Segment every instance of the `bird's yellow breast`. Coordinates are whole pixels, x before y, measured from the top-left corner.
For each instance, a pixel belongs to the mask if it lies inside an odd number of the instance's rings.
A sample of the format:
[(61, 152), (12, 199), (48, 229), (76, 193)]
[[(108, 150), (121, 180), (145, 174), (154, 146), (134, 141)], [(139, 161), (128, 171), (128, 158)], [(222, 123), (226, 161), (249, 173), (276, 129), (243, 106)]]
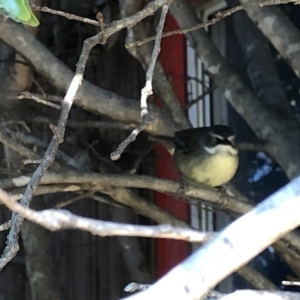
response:
[(217, 155), (213, 155), (203, 160), (201, 163), (197, 164), (194, 163), (191, 167), (191, 172), (189, 172), (188, 177), (196, 182), (205, 184), (213, 187), (222, 185), (226, 183), (231, 180), (235, 173), (237, 169), (238, 164), (238, 160), (237, 156), (226, 154), (221, 154)]

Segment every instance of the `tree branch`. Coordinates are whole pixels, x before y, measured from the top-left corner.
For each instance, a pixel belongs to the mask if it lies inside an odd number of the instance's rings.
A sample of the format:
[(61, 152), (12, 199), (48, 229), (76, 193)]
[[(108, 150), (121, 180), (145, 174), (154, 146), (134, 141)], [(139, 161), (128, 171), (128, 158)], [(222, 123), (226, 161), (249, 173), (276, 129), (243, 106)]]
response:
[[(224, 195), (214, 189), (202, 189), (189, 186), (183, 190), (180, 183), (169, 180), (155, 178), (147, 176), (125, 175), (116, 175), (91, 173), (61, 172), (60, 173), (48, 172), (43, 178), (41, 184), (40, 189), (45, 188), (49, 185), (59, 185), (63, 184), (65, 191), (74, 188), (81, 191), (81, 188), (94, 191), (100, 191), (109, 195), (117, 201), (133, 208), (136, 212), (154, 220), (159, 223), (168, 223), (177, 226), (187, 226), (184, 222), (177, 219), (171, 215), (139, 197), (129, 190), (121, 187), (128, 187), (151, 189), (156, 191), (174, 195), (177, 197), (188, 198), (193, 197), (193, 201), (198, 201), (202, 199), (211, 203), (220, 204), (225, 208), (240, 214), (245, 214), (253, 208), (253, 204), (246, 200), (228, 196), (224, 200)], [(297, 233), (291, 232), (285, 236), (283, 240), (277, 242), (274, 247), (280, 255), (291, 267), (295, 273), (299, 275), (300, 266), (298, 261), (300, 250), (300, 238)], [(0, 181), (0, 187), (4, 189), (25, 186), (30, 178), (30, 175), (24, 176), (7, 179)]]
[(9, 229), (11, 226), (11, 221), (12, 220), (8, 221), (0, 225), (0, 231), (3, 231)]
[[(77, 65), (75, 74), (64, 98), (61, 104), (61, 113), (56, 127), (52, 125), (53, 136), (49, 145), (40, 164), (32, 176), (30, 180), (20, 203), (27, 208), (31, 201), (43, 175), (49, 167), (54, 161), (56, 153), (60, 144), (63, 142), (66, 124), (68, 116), (78, 90), (82, 83), (85, 68), (91, 49), (102, 41), (102, 31), (98, 34), (85, 40), (79, 60)], [(150, 3), (143, 9), (133, 16), (114, 22), (114, 24), (109, 26), (105, 32), (106, 36), (108, 37), (114, 33), (128, 26), (132, 26), (144, 18), (156, 11), (160, 7), (168, 3), (168, 0), (157, 0)], [(19, 248), (18, 239), (21, 225), (23, 221), (22, 217), (16, 214), (13, 214), (11, 228), (7, 238), (7, 245), (5, 248), (0, 260), (0, 269), (2, 269), (16, 254)], [(5, 19), (5, 23), (12, 23), (6, 20)], [(2, 25), (1, 29), (5, 31)]]
[(141, 97), (140, 101), (141, 111), (142, 124), (141, 124), (134, 130), (132, 132), (117, 148), (114, 152), (110, 154), (112, 160), (118, 160), (128, 145), (134, 141), (139, 133), (151, 125), (152, 119), (149, 114), (147, 100), (148, 97), (153, 94), (152, 83), (155, 64), (159, 54), (160, 50), (160, 46), (163, 28), (164, 26), (166, 17), (171, 1), (167, 1), (162, 7), (162, 10), (158, 26), (157, 27), (157, 33), (153, 50), (152, 54), (146, 75), (146, 82), (144, 87), (141, 92)]
[[(162, 104), (164, 109), (170, 113), (176, 123), (180, 124), (181, 128), (187, 128), (191, 126), (181, 106), (178, 98), (174, 91), (173, 87), (168, 77), (159, 60), (157, 60), (154, 70), (153, 84), (154, 92), (158, 97)], [(128, 49), (128, 52), (140, 62), (146, 72), (148, 66), (151, 59), (152, 47), (152, 42), (142, 47)], [(147, 22), (141, 22), (133, 27), (127, 29), (127, 35), (126, 40), (137, 40), (149, 36), (149, 26), (147, 26)], [(135, 13), (140, 9), (143, 4), (141, 1), (129, 0), (125, 0), (120, 2), (121, 11), (124, 16), (128, 16)]]
[(75, 20), (81, 22), (93, 25), (99, 27), (99, 22), (97, 21), (82, 17), (72, 14), (61, 11), (56, 10), (43, 6), (43, 7), (35, 5), (36, 4), (30, 4), (31, 8), (32, 8), (35, 10), (43, 12), (48, 13), (55, 15), (58, 15), (71, 20)]
[[(35, 69), (40, 74), (46, 78), (59, 90), (66, 91), (74, 75), (74, 73), (57, 59), (52, 53), (21, 26), (14, 22), (8, 20), (2, 23), (1, 28), (1, 39), (7, 44), (18, 52), (22, 54)], [(140, 119), (140, 110), (137, 104), (136, 100), (128, 99), (84, 81), (76, 96), (75, 101), (76, 105), (99, 115), (107, 116), (115, 120), (129, 124), (137, 124)], [(133, 26), (142, 19), (152, 14), (164, 4), (166, 0), (152, 1), (136, 14), (127, 18), (113, 22), (106, 27), (106, 31), (107, 37), (128, 26)], [(154, 121), (151, 128), (146, 129), (151, 132), (156, 132), (163, 135), (171, 135), (176, 130), (180, 130), (179, 126), (175, 124), (168, 114), (163, 112), (158, 108), (153, 105), (149, 105), (149, 111)], [(43, 62), (47, 61), (47, 67)]]
[[(215, 24), (220, 21), (237, 12), (243, 10), (248, 10), (246, 9), (261, 7), (278, 5), (282, 4), (295, 3), (295, 4), (299, 3), (299, 0), (273, 0), (259, 1), (252, 3), (248, 3), (247, 4), (248, 0), (241, 0), (244, 4), (225, 10), (217, 12), (214, 17), (210, 20), (193, 26), (182, 29), (174, 30), (167, 32), (162, 35), (163, 38), (178, 34), (185, 34), (197, 30), (208, 27)], [(156, 36), (152, 36), (142, 40), (128, 43), (126, 45), (127, 48), (137, 47), (154, 40)]]
[(19, 204), (10, 196), (2, 190), (0, 190), (0, 202), (4, 204), (12, 211), (20, 215), (30, 221), (40, 225), (52, 231), (55, 231), (63, 229), (78, 229), (86, 231), (99, 236), (133, 236), (159, 238), (168, 238), (182, 240), (199, 243), (200, 242), (205, 242), (212, 238), (214, 234), (212, 233), (202, 233), (196, 230), (185, 228), (177, 228), (168, 224), (153, 226), (133, 225), (113, 222), (94, 220), (88, 218), (77, 216), (65, 210), (57, 210), (53, 209), (43, 210), (38, 212)]
[(23, 158), (38, 159), (41, 157), (33, 151), (25, 147), (20, 144), (13, 138), (7, 133), (7, 129), (2, 125), (0, 125), (0, 142), (4, 145), (11, 149), (17, 153)]
[(217, 299), (224, 300), (238, 300), (242, 299), (261, 300), (275, 300), (273, 299), (280, 300), (298, 300), (300, 296), (300, 294), (295, 292), (277, 291), (271, 291), (273, 292), (267, 291), (263, 291), (244, 290), (240, 290)]
[[(260, 8), (254, 7), (250, 9), (246, 9), (247, 14), (269, 40), (291, 67), (295, 73), (300, 79), (300, 51), (298, 45), (300, 37), (299, 31), (292, 23), (288, 18), (279, 8), (275, 7), (270, 7), (262, 9)], [(284, 3), (294, 2), (296, 4), (300, 4), (299, 0), (295, 0), (293, 1), (281, 1)], [(248, 5), (249, 0), (239, 0), (244, 5)], [(253, 4), (257, 4), (256, 0)]]
[[(145, 215), (145, 211), (150, 211), (146, 216), (160, 223), (166, 223), (166, 220), (153, 218), (155, 214), (155, 210), (149, 208), (151, 204), (138, 198), (136, 202), (129, 204), (122, 198), (134, 198), (132, 191), (123, 188), (143, 188), (174, 195), (177, 197), (188, 198), (193, 197), (194, 201), (204, 200), (216, 204), (221, 204), (228, 209), (239, 214), (243, 214), (249, 211), (254, 206), (246, 198), (242, 198), (226, 195), (224, 196), (219, 190), (207, 188), (206, 189), (188, 186), (183, 189), (181, 184), (177, 182), (143, 175), (129, 175), (103, 174), (88, 172), (81, 172), (79, 173), (71, 171), (64, 172), (60, 171), (59, 173), (51, 172), (47, 172), (44, 176), (41, 182), (40, 188), (47, 188), (47, 186), (56, 186), (58, 191), (67, 191), (73, 187), (72, 191), (76, 190), (85, 189), (95, 191), (100, 191), (118, 199), (123, 204), (128, 205), (134, 209), (139, 213)], [(0, 180), (0, 187), (3, 189), (8, 189), (25, 186), (28, 184), (31, 174)], [(295, 234), (290, 233), (291, 237), (287, 241), (296, 248), (300, 250), (300, 238)], [(146, 205), (145, 210), (139, 210)], [(183, 226), (183, 221), (180, 225), (176, 224), (176, 226)], [(170, 219), (169, 223), (175, 225)], [(139, 203), (142, 204), (139, 209)], [(62, 188), (58, 188), (61, 184)]]
[[(155, 284), (145, 291), (125, 299), (139, 299), (148, 300), (157, 299), (163, 297), (168, 299), (181, 300), (190, 300), (199, 299), (224, 278), (243, 265), (264, 249), (289, 231), (299, 226), (300, 222), (299, 216), (300, 212), (300, 178), (298, 177), (279, 191), (272, 195), (245, 215), (234, 222), (227, 227), (210, 242), (206, 244), (184, 261), (172, 270)], [(273, 224), (267, 227), (266, 224)]]
[[(8, 207), (13, 210), (32, 221), (45, 227), (51, 230), (68, 229), (79, 229), (88, 231), (95, 235), (104, 236), (129, 236), (165, 238), (169, 238), (199, 243), (204, 243), (211, 239), (216, 234), (212, 233), (202, 233), (196, 230), (187, 228), (186, 224), (183, 221), (184, 227), (182, 228), (175, 227), (169, 224), (165, 225), (151, 226), (142, 226), (128, 225), (121, 223), (98, 221), (74, 215), (67, 211), (57, 210), (46, 210), (38, 212), (23, 207), (15, 202), (15, 198), (13, 198), (4, 193), (7, 197), (6, 198)], [(262, 284), (265, 288), (274, 289), (270, 282), (260, 274), (248, 266), (246, 266), (237, 271), (240, 275), (242, 271), (248, 273), (246, 280), (257, 288)], [(255, 276), (259, 281), (259, 285), (255, 282), (253, 276)], [(1, 189), (0, 191), (0, 201), (1, 199)], [(248, 276), (252, 273), (251, 278)]]
[[(218, 204), (222, 204), (227, 208), (235, 212), (242, 213), (248, 212), (252, 207), (252, 205), (229, 196), (221, 197), (222, 193), (215, 189), (211, 188), (202, 189), (191, 186), (188, 186), (182, 189), (182, 185), (178, 182), (142, 175), (127, 175), (107, 174), (103, 174), (88, 172), (83, 172), (79, 173), (71, 171), (72, 172), (61, 172), (57, 173), (53, 172), (47, 172), (40, 183), (44, 185), (53, 184), (73, 184), (78, 185), (85, 184), (89, 184), (91, 188), (102, 190), (110, 187), (126, 187), (143, 188), (168, 193), (181, 197), (194, 197)], [(30, 178), (30, 174), (18, 177), (0, 180), (0, 188), (7, 189), (14, 187), (20, 187), (28, 184)]]
[[(300, 158), (299, 154), (300, 148), (300, 131), (299, 124), (295, 117), (292, 113), (279, 113), (271, 107), (259, 101), (252, 92), (247, 89), (237, 74), (230, 69), (227, 63), (217, 48), (212, 42), (204, 30), (192, 31), (186, 35), (191, 44), (194, 45), (197, 55), (204, 65), (211, 77), (237, 112), (241, 115), (253, 130), (258, 137), (265, 145), (267, 150), (277, 161), (290, 179), (295, 178), (300, 172)], [(177, 21), (181, 28), (190, 27), (196, 24), (198, 20), (195, 12), (191, 6), (187, 1), (174, 0), (174, 4), (170, 6), (170, 10)], [(283, 143), (288, 145), (288, 147), (282, 147)]]

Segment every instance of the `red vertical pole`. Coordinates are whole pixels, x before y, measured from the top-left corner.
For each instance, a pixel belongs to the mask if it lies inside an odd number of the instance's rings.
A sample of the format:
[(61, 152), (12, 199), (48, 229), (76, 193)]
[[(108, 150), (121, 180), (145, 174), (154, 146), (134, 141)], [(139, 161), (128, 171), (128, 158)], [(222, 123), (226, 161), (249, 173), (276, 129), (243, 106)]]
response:
[[(185, 80), (186, 74), (186, 47), (184, 35), (175, 35), (162, 39), (161, 45), (160, 62), (172, 83), (176, 95), (183, 106), (186, 100), (186, 84)], [(156, 269), (156, 277), (159, 278), (167, 272), (173, 267), (187, 257), (189, 249), (187, 243), (182, 241), (169, 240), (165, 239), (157, 239), (155, 247)], [(163, 148), (159, 144), (156, 148), (156, 157), (155, 168), (157, 177), (178, 180), (179, 176), (173, 167), (171, 155)], [(155, 203), (181, 220), (188, 221), (188, 207), (185, 203), (170, 196), (159, 193), (155, 193)], [(169, 13), (167, 16), (164, 30), (168, 31), (180, 28), (179, 27), (173, 17)]]

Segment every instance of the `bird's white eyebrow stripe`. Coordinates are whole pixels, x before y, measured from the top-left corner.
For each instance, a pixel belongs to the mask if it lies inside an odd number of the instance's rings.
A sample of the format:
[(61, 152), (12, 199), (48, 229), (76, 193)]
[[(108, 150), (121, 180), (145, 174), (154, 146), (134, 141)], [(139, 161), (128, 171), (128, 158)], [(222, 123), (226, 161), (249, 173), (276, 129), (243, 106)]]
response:
[(212, 137), (216, 137), (216, 138), (224, 140), (224, 137), (223, 137), (219, 135), (214, 133), (210, 133), (210, 134)]
[[(224, 140), (224, 137), (214, 133), (210, 133), (211, 136), (219, 139)], [(234, 137), (236, 136), (232, 135), (227, 138), (229, 141), (232, 141), (236, 138)]]

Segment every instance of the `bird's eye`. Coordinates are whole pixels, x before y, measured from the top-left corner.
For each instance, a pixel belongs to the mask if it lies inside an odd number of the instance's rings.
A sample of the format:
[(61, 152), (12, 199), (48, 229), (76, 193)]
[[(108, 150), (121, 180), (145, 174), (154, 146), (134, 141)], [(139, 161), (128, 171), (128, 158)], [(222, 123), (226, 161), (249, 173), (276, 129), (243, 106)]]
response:
[(183, 150), (183, 154), (188, 154), (189, 152), (187, 148), (184, 148)]
[(216, 137), (212, 137), (211, 139), (211, 143), (212, 145), (216, 145), (217, 143), (217, 138)]

